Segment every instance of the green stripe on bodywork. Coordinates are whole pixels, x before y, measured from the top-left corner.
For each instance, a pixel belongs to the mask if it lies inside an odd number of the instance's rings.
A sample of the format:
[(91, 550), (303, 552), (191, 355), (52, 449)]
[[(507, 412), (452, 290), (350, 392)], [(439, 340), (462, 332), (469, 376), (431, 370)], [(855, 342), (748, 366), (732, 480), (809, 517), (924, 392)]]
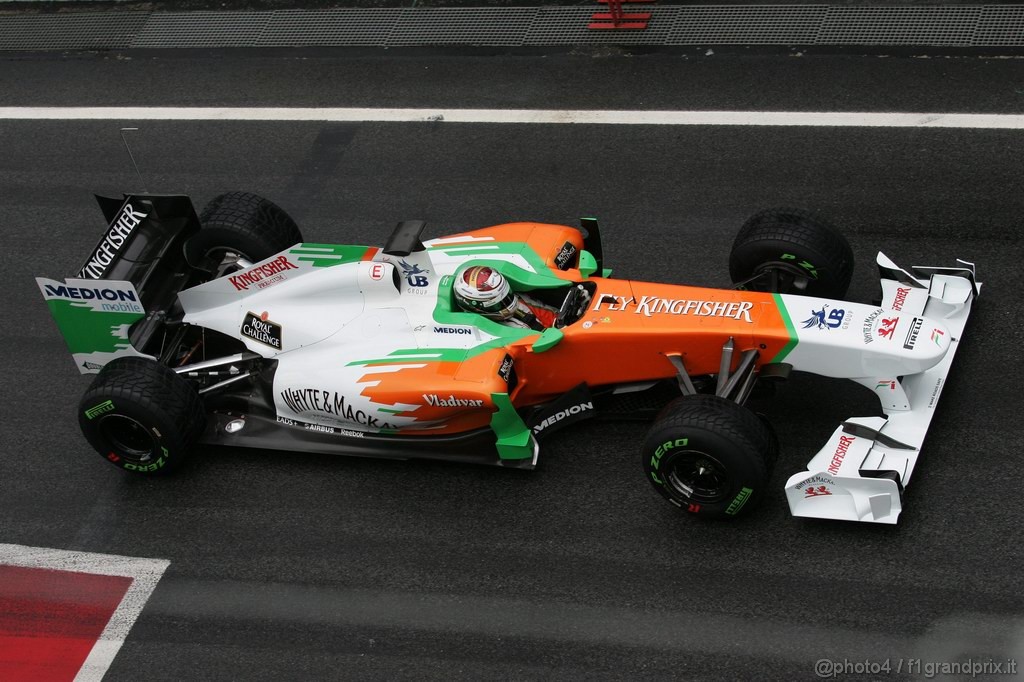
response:
[(571, 282), (552, 275), (546, 270), (542, 272), (531, 272), (507, 261), (488, 259), (474, 259), (471, 264), (489, 267), (501, 273), (509, 282), (514, 291), (530, 291), (536, 289), (548, 289), (571, 286)]
[(784, 322), (787, 332), (789, 336), (789, 340), (776, 356), (769, 361), (772, 363), (781, 363), (798, 343), (797, 333), (788, 312), (787, 308), (782, 300), (781, 295), (776, 293), (773, 297), (778, 310)]
[(461, 362), (472, 349), (458, 348), (415, 348), (413, 349), (398, 349), (391, 352), (385, 357), (367, 359), (348, 362), (346, 366), (425, 362)]
[[(490, 255), (519, 255), (533, 268), (536, 273), (544, 273), (549, 271), (549, 267), (535, 250), (524, 242), (474, 242), (466, 244), (442, 244), (429, 247), (430, 251), (440, 251), (453, 256), (474, 256), (478, 255), (484, 258)], [(474, 264), (486, 264), (482, 262), (478, 263), (474, 260)], [(507, 261), (499, 261), (507, 264)]]
[(289, 254), (296, 256), (296, 260), (309, 262), (315, 267), (328, 267), (346, 263), (361, 261), (366, 252), (371, 247), (358, 245), (344, 245), (309, 243), (302, 243), (289, 250)]
[[(538, 332), (534, 330), (505, 326), (478, 313), (463, 311), (454, 307), (452, 290), (454, 281), (454, 276), (447, 276), (442, 278), (438, 285), (437, 300), (433, 315), (434, 320), (441, 324), (475, 327), (496, 338), (466, 350), (466, 357), (473, 357), (492, 348), (501, 347), (530, 336), (537, 336)], [(517, 275), (531, 275), (536, 283), (552, 279), (556, 279), (562, 286), (566, 284), (559, 279), (535, 275), (504, 261), (491, 261), (474, 261), (474, 265), (478, 264), (491, 266), (504, 273), (506, 268), (515, 270)]]
[(539, 339), (532, 344), (532, 348), (534, 352), (539, 353), (545, 352), (559, 343), (564, 337), (564, 332), (560, 329), (552, 327), (544, 330)]
[(144, 313), (103, 311), (94, 310), (87, 305), (60, 299), (49, 299), (47, 304), (72, 354), (102, 352), (116, 352), (130, 347), (127, 331), (131, 324), (144, 317)]
[[(474, 327), (495, 338), (470, 348), (430, 348), (398, 349), (383, 357), (350, 361), (348, 366), (359, 365), (373, 366), (408, 362), (460, 362), (495, 348), (501, 348), (528, 337), (540, 337), (539, 331), (503, 325), (480, 314), (459, 309), (454, 302), (452, 292), (454, 276), (443, 276), (438, 284), (437, 297), (433, 318), (438, 324)], [(549, 274), (548, 268), (536, 253), (526, 243), (496, 243), (489, 246), (474, 243), (463, 245), (440, 245), (429, 248), (433, 251), (441, 251), (455, 256), (474, 255), (514, 254), (523, 256), (538, 272), (532, 272), (508, 261), (485, 258), (466, 260), (474, 265), (491, 267), (501, 273), (517, 291), (566, 287), (572, 283)], [(541, 351), (557, 343), (556, 334), (548, 334), (548, 343), (542, 344)]]
[(533, 457), (532, 433), (515, 409), (507, 393), (496, 393), (491, 395), (491, 399), (497, 410), (493, 413), (490, 425), (497, 437), (496, 445), (499, 456), (501, 460), (521, 460)]
[(578, 268), (584, 278), (589, 278), (592, 274), (598, 270), (598, 265), (595, 256), (588, 251), (582, 250), (580, 253)]
[[(536, 331), (503, 325), (478, 313), (463, 311), (455, 307), (452, 292), (454, 276), (446, 276), (439, 282), (436, 306), (434, 312), (434, 320), (441, 323), (476, 327), (489, 334), (509, 342), (518, 340), (537, 333)], [(481, 259), (472, 261), (473, 265), (480, 265), (493, 268), (505, 276), (517, 291), (570, 286), (569, 282), (545, 273), (532, 273), (506, 261)]]

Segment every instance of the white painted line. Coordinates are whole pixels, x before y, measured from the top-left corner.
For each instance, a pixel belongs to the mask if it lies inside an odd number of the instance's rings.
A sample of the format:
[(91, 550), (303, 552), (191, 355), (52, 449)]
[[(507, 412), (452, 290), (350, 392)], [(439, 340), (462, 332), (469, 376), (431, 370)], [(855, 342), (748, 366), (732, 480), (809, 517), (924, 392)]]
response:
[(749, 126), (877, 127), (1008, 129), (1024, 129), (1024, 114), (890, 113), (852, 112), (694, 111), (438, 109), (418, 108), (399, 109), (351, 108), (114, 107), (0, 107), (0, 120), (170, 120), (380, 122), (435, 122), (458, 123), (541, 124)]
[(133, 578), (132, 583), (101, 634), (76, 677), (76, 682), (98, 682), (109, 668), (135, 621), (138, 617), (170, 562), (164, 560), (70, 551), (5, 544), (0, 544), (0, 565), (47, 569)]

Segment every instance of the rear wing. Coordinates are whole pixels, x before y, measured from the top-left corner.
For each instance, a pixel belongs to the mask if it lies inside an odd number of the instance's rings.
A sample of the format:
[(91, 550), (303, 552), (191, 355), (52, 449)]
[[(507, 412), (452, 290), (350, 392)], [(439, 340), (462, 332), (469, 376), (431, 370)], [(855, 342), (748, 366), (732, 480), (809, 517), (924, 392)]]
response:
[[(880, 399), (884, 417), (849, 418), (837, 428), (827, 443), (808, 464), (807, 470), (791, 476), (786, 483), (786, 493), (792, 515), (798, 516), (895, 524), (903, 507), (903, 492), (910, 479), (974, 302), (980, 291), (973, 264), (962, 261), (952, 268), (915, 267), (905, 271), (879, 252), (877, 260), (883, 295), (881, 307), (915, 316), (903, 344), (927, 343), (930, 335), (950, 333), (949, 347), (939, 362), (923, 372), (897, 377), (865, 377), (854, 380), (873, 390)], [(941, 321), (945, 329), (930, 329), (922, 324), (929, 319)]]
[(193, 272), (184, 255), (186, 241), (200, 229), (200, 223), (190, 198), (179, 195), (125, 195), (123, 199), (96, 196), (108, 224), (106, 231), (74, 277), (62, 281), (39, 277), (36, 281), (80, 371), (94, 374), (114, 358), (129, 355), (147, 355), (149, 343), (175, 304), (177, 293), (188, 284)]

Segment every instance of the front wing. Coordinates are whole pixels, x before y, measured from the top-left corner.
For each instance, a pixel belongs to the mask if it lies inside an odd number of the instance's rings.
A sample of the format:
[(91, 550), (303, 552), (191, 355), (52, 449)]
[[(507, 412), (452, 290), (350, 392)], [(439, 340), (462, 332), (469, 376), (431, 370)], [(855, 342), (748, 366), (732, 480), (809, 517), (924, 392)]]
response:
[[(951, 268), (915, 267), (905, 271), (880, 253), (877, 260), (881, 276), (883, 295), (882, 307), (942, 321), (951, 336), (948, 351), (938, 363), (924, 372), (900, 377), (864, 377), (855, 380), (871, 389), (886, 383), (882, 407), (884, 416), (851, 418), (838, 427), (825, 445), (808, 464), (807, 470), (791, 476), (786, 483), (786, 493), (791, 513), (795, 516), (895, 524), (903, 506), (903, 490), (910, 480), (973, 304), (981, 285), (975, 280), (974, 264), (958, 261), (961, 265)], [(920, 329), (916, 331), (926, 340), (929, 333), (943, 333), (939, 330)]]

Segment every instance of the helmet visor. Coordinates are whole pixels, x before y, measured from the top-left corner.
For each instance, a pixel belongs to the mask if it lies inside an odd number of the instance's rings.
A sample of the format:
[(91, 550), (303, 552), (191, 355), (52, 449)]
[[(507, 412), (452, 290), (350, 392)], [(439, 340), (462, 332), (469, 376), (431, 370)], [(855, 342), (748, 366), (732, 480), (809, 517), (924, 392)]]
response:
[(516, 305), (516, 294), (510, 290), (505, 296), (499, 299), (494, 299), (483, 301), (479, 300), (475, 301), (471, 300), (467, 301), (472, 307), (488, 317), (492, 317), (496, 319), (506, 319), (512, 316), (514, 310)]

